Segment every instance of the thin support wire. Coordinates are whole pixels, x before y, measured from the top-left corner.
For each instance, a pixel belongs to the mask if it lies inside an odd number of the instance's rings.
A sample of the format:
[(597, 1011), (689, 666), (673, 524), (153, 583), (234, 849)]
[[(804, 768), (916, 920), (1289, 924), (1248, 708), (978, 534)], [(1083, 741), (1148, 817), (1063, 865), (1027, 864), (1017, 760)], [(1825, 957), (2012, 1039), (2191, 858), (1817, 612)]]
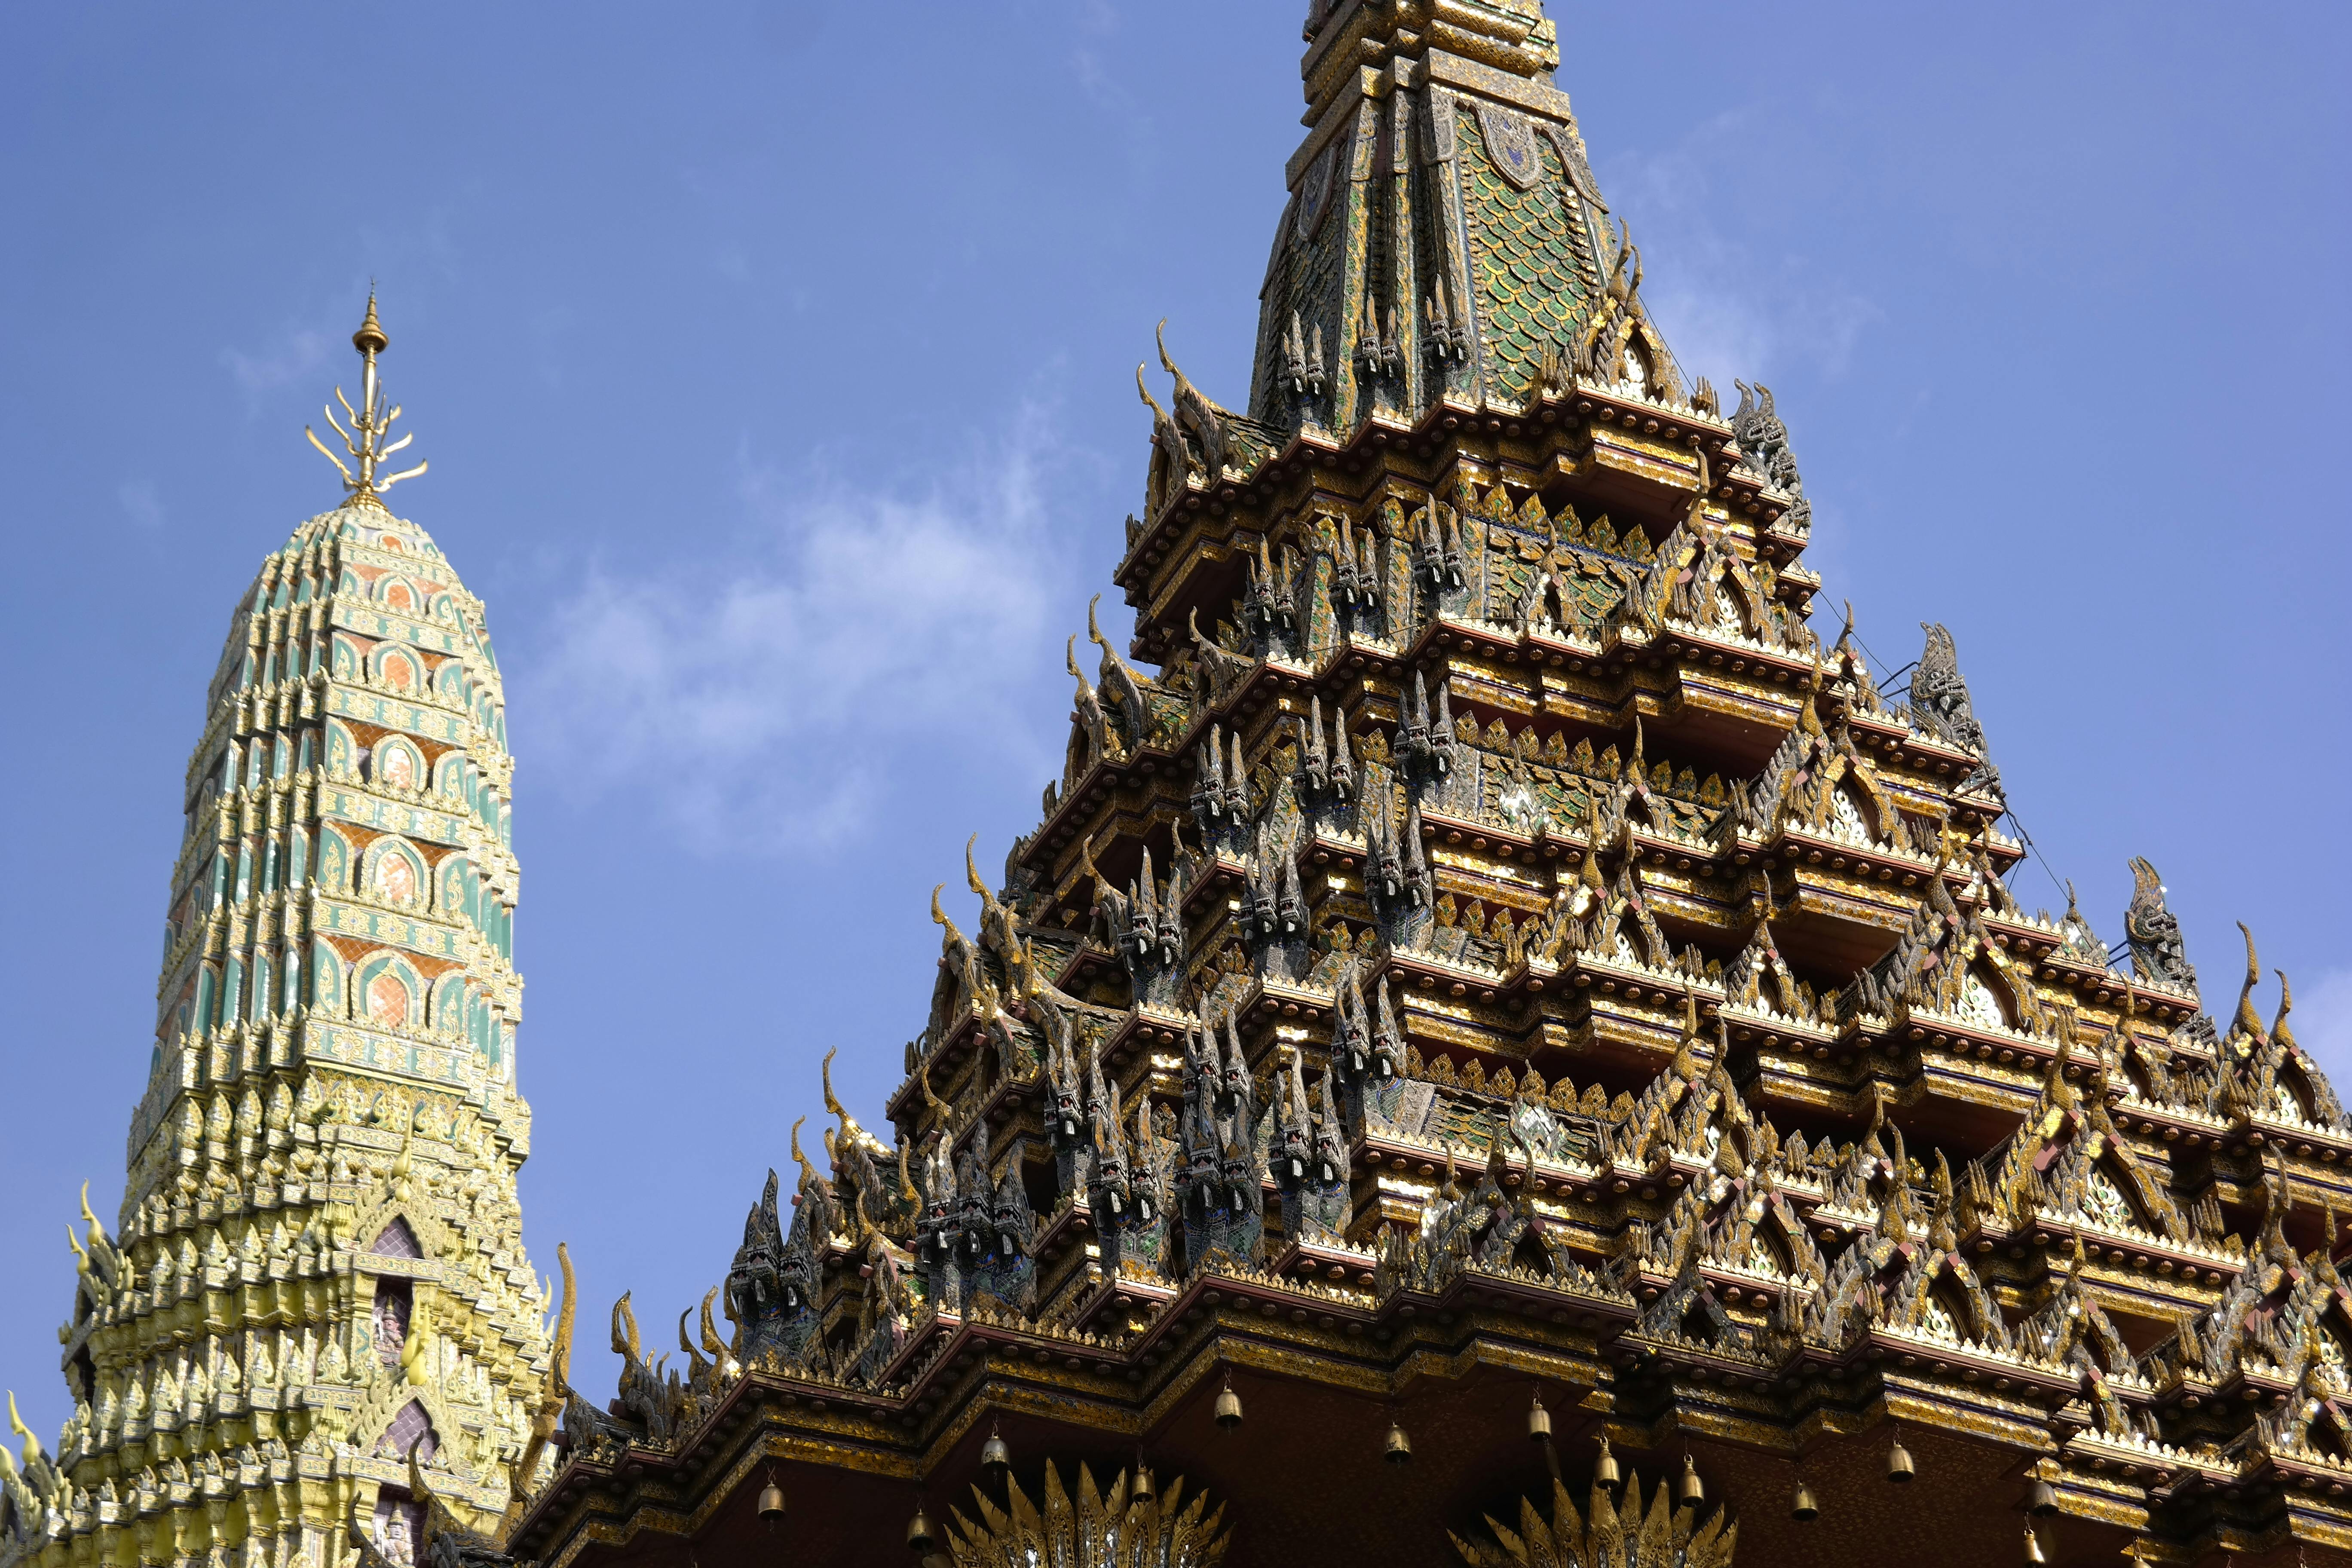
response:
[(2054, 889), (2061, 894), (2067, 894), (2067, 889), (2039, 848), (2038, 845), (2017, 815), (2015, 808), (2005, 804), (2004, 813), (2018, 830), (2018, 836), (2052, 881)]
[[(1886, 671), (1888, 668), (1885, 662), (1880, 658), (1856, 631), (1853, 635), (1854, 640), (1873, 665), (1882, 672)], [(1882, 687), (1886, 679), (1893, 679), (1890, 675), (1882, 674), (1879, 678)]]

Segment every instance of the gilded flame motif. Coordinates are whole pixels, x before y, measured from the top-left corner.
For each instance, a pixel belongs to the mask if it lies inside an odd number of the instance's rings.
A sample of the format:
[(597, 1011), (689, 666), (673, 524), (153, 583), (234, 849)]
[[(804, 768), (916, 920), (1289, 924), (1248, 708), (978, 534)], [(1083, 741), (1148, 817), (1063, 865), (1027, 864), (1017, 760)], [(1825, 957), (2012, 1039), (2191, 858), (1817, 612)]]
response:
[(1034, 1563), (1042, 1568), (1124, 1568), (1145, 1563), (1155, 1568), (1219, 1568), (1230, 1540), (1223, 1506), (1212, 1508), (1204, 1492), (1187, 1493), (1181, 1478), (1169, 1478), (1159, 1490), (1132, 1491), (1130, 1473), (1120, 1471), (1098, 1492), (1087, 1466), (1078, 1465), (1076, 1488), (1066, 1489), (1059, 1470), (1049, 1463), (1045, 1471), (1043, 1505), (1033, 1502), (1016, 1480), (1008, 1480), (1002, 1508), (978, 1487), (973, 1489), (974, 1520), (956, 1510), (946, 1540), (956, 1568), (982, 1568), (1004, 1563)]

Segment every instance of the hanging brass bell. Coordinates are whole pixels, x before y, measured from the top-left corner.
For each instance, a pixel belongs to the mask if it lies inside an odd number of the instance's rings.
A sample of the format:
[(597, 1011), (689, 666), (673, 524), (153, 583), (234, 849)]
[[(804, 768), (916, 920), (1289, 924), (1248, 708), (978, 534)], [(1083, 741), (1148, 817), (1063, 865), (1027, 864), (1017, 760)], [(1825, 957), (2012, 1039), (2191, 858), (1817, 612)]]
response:
[(1705, 1500), (1704, 1485), (1696, 1469), (1694, 1460), (1686, 1453), (1684, 1472), (1677, 1488), (1677, 1500), (1680, 1505), (1695, 1506)]
[(1790, 1516), (1794, 1521), (1809, 1522), (1816, 1519), (1820, 1511), (1814, 1496), (1806, 1481), (1800, 1478), (1797, 1483), (1790, 1510)]
[(937, 1547), (936, 1533), (924, 1508), (919, 1504), (907, 1528), (906, 1543), (910, 1552), (919, 1556), (932, 1552)]
[(2026, 1510), (2034, 1516), (2046, 1517), (2056, 1513), (2060, 1509), (2055, 1490), (2045, 1479), (2037, 1476), (2031, 1484), (2026, 1500)]
[(1229, 1431), (1238, 1426), (1243, 1421), (1242, 1403), (1233, 1389), (1228, 1376), (1215, 1403), (1213, 1421), (1218, 1427)]
[(1886, 1463), (1886, 1479), (1893, 1483), (1907, 1483), (1915, 1479), (1916, 1471), (1912, 1458), (1897, 1436), (1892, 1439)]
[(1534, 1442), (1549, 1442), (1553, 1435), (1548, 1410), (1541, 1405), (1539, 1394), (1533, 1399), (1527, 1420), (1528, 1437)]
[(996, 1426), (992, 1422), (991, 1435), (982, 1451), (981, 1461), (984, 1468), (993, 1477), (1001, 1477), (1010, 1468), (1011, 1455), (1009, 1447), (1001, 1436)]
[(757, 1516), (766, 1524), (772, 1528), (783, 1520), (786, 1510), (786, 1502), (782, 1489), (772, 1478), (759, 1493), (757, 1502)]
[(1607, 1437), (1603, 1436), (1601, 1440), (1599, 1453), (1595, 1463), (1594, 1479), (1596, 1484), (1604, 1487), (1615, 1487), (1622, 1479), (1621, 1468), (1611, 1449)]
[(1150, 1470), (1139, 1463), (1129, 1496), (1131, 1503), (1147, 1503), (1155, 1500), (1154, 1482)]
[(2043, 1550), (2033, 1528), (2029, 1524), (2024, 1530), (2024, 1562), (2030, 1564), (2047, 1564), (2050, 1561)]
[(1410, 1438), (1392, 1417), (1384, 1443), (1383, 1457), (1391, 1465), (1402, 1465), (1410, 1461), (1412, 1456)]

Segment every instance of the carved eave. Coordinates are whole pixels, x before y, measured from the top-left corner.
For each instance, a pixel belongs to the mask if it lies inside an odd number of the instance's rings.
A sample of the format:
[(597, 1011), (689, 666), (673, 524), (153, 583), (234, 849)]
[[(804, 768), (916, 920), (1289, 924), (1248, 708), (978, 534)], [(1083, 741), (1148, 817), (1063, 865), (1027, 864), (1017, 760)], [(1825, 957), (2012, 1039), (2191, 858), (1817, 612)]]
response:
[[(1124, 974), (1123, 965), (1118, 953), (1086, 939), (1072, 948), (1063, 962), (1062, 967), (1047, 977), (1056, 988), (1071, 994), (1098, 979), (1108, 979)], [(1088, 903), (1082, 900), (1073, 912), (1083, 913)]]
[(2045, 1266), (2055, 1271), (2077, 1237), (2083, 1242), (2086, 1256), (2101, 1260), (2085, 1268), (2082, 1281), (2107, 1309), (2157, 1322), (2168, 1322), (2202, 1307), (2211, 1285), (2200, 1286), (2200, 1277), (2218, 1273), (2225, 1279), (2241, 1261), (2217, 1248), (2164, 1240), (2138, 1231), (2123, 1232), (2067, 1217), (2042, 1215), (2029, 1227), (2014, 1232), (1989, 1226), (1978, 1239), (1990, 1240), (1997, 1248), (2022, 1242), (2045, 1253)]
[(1685, 728), (1712, 749), (1761, 760), (1795, 722), (1802, 699), (1796, 688), (1811, 671), (1810, 659), (1796, 652), (1759, 648), (1726, 638), (1716, 638), (1671, 623), (1655, 651), (1674, 662), (1673, 705), (1662, 705), (1660, 716)]
[(2047, 1446), (2049, 1423), (2081, 1392), (2080, 1373), (2025, 1356), (1988, 1352), (1952, 1339), (1879, 1326), (1872, 1330), (1841, 1359), (1849, 1367), (1863, 1360), (1878, 1363), (1890, 1413), (1909, 1405), (1932, 1421), (1937, 1413), (2000, 1428), (2026, 1452), (2038, 1452)]
[(1001, 1078), (979, 1101), (979, 1114), (989, 1125), (992, 1163), (989, 1173), (992, 1179), (1002, 1173), (1002, 1163), (1010, 1145), (1024, 1141), (1034, 1142), (1043, 1141), (1042, 1102), (1045, 1073), (1042, 1066), (1023, 1076)]
[[(1311, 464), (1344, 450), (1326, 432), (1311, 426), (1294, 435), (1282, 449), (1244, 475), (1229, 472), (1212, 484), (1202, 477), (1189, 476), (1185, 489), (1164, 499), (1157, 512), (1145, 520), (1112, 575), (1113, 582), (1127, 591), (1128, 603), (1138, 605), (1150, 569), (1172, 553), (1190, 563), (1199, 548), (1175, 549), (1184, 528), (1201, 524), (1204, 510), (1212, 520), (1222, 520), (1239, 510), (1264, 510), (1270, 505), (1283, 481), (1305, 477)], [(1219, 537), (1222, 543), (1232, 536), (1228, 528)], [(1204, 555), (1202, 559), (1223, 560), (1223, 555)], [(1139, 649), (1139, 657), (1159, 658)]]
[[(1914, 728), (1900, 742), (1900, 753), (1890, 752), (1889, 761), (1923, 774), (1932, 773), (1938, 779), (1951, 779), (1955, 788), (1958, 782), (1976, 771), (1982, 760), (1972, 752)], [(1997, 802), (1986, 801), (1976, 811), (1988, 821), (2000, 815), (2001, 808)], [(1962, 798), (1956, 794), (1953, 798), (1957, 811)]]
[(1759, 1092), (1769, 1100), (1786, 1091), (1772, 1077), (1782, 1068), (1773, 1058), (1787, 1058), (1786, 1069), (1792, 1080), (1810, 1085), (1813, 1080), (1811, 1070), (1799, 1065), (1807, 1055), (1824, 1061), (1841, 1046), (1842, 1029), (1834, 1022), (1804, 1018), (1773, 1008), (1727, 1003), (1719, 1011), (1729, 1026), (1731, 1037), (1736, 1046), (1753, 1046), (1767, 1083)]
[(1765, 488), (1751, 472), (1736, 465), (1730, 427), (1685, 405), (1666, 404), (1601, 384), (1580, 381), (1536, 401), (1522, 416), (1545, 428), (1561, 421), (1579, 439), (1555, 450), (1550, 462), (1557, 477), (1580, 480), (1601, 505), (1681, 511), (1708, 480), (1706, 495), (1723, 517), (1747, 517), (1763, 528), (1780, 516), (1788, 500)]
[[(1595, 500), (1663, 520), (1685, 510), (1696, 489), (1701, 452), (1715, 482), (1710, 493), (1717, 506), (1767, 527), (1786, 501), (1773, 500), (1754, 474), (1732, 462), (1729, 425), (1684, 405), (1660, 404), (1580, 381), (1517, 413), (1439, 402), (1410, 426), (1382, 415), (1368, 417), (1342, 439), (1310, 426), (1247, 475), (1230, 474), (1213, 487), (1202, 480), (1169, 500), (1138, 532), (1113, 576), (1137, 611), (1137, 656), (1160, 661), (1186, 642), (1186, 613), (1202, 604), (1206, 585), (1195, 581), (1203, 566), (1231, 571), (1242, 550), (1259, 538), (1306, 525), (1319, 501), (1337, 510), (1361, 506), (1391, 483), (1416, 491), (1433, 491), (1457, 468), (1526, 491), (1561, 482), (1593, 483)], [(1164, 561), (1181, 565), (1171, 574), (1160, 570)]]
[[(1333, 1241), (1291, 1239), (1268, 1260), (1267, 1272), (1275, 1277), (1320, 1280), (1336, 1287), (1352, 1280), (1361, 1289), (1370, 1289), (1379, 1261), (1375, 1252)], [(1362, 1163), (1370, 1151), (1360, 1142), (1356, 1152), (1357, 1163)]]
[(1161, 1277), (1127, 1268), (1114, 1274), (1104, 1271), (1098, 1263), (1089, 1262), (1087, 1280), (1074, 1291), (1068, 1321), (1071, 1328), (1084, 1331), (1120, 1332), (1123, 1327), (1129, 1332), (1138, 1319), (1156, 1319), (1179, 1294), (1179, 1286)]
[[(1908, 929), (1916, 903), (1898, 895), (1894, 889), (1912, 889), (1939, 875), (1937, 860), (1890, 842), (1857, 843), (1830, 832), (1788, 824), (1763, 839), (1741, 833), (1730, 858), (1738, 866), (1761, 860), (1767, 868), (1784, 868), (1798, 895), (1798, 907), (1832, 921), (1896, 932)], [(1859, 970), (1876, 961), (1894, 943), (1864, 938), (1856, 946), (1868, 955), (1849, 961), (1844, 966)], [(1941, 877), (1957, 900), (1968, 884), (1965, 872), (1946, 865)]]
[[(1057, 886), (1056, 860), (1075, 841), (1099, 839), (1104, 817), (1121, 815), (1150, 826), (1156, 813), (1182, 806), (1181, 799), (1166, 795), (1156, 781), (1180, 777), (1191, 768), (1181, 748), (1162, 749), (1147, 744), (1122, 757), (1098, 756), (1061, 797), (1052, 814), (1026, 839), (1019, 862), (1047, 886)], [(1070, 867), (1061, 867), (1057, 884), (1065, 891), (1069, 885)], [(1090, 904), (1092, 889), (1088, 887), (1085, 895)]]
[[(1367, 984), (1392, 976), (1405, 990), (1398, 1020), (1409, 1038), (1434, 1048), (1445, 1043), (1464, 1044), (1459, 1026), (1439, 1028), (1435, 1016), (1415, 1004), (1423, 997), (1448, 996), (1486, 1005), (1513, 1001), (1516, 992), (1542, 989), (1542, 978), (1523, 963), (1507, 973), (1481, 965), (1453, 962), (1423, 949), (1392, 947), (1382, 949), (1367, 973)], [(1478, 1042), (1488, 1050), (1502, 1049), (1505, 1040), (1481, 1030)]]
[(1230, 1006), (1239, 1018), (1254, 1024), (1272, 1025), (1279, 1019), (1318, 1024), (1336, 1004), (1334, 992), (1268, 979), (1255, 978), (1231, 998)]
[[(1027, 841), (1020, 863), (1055, 889), (1055, 899), (1066, 905), (1079, 887), (1074, 845), (1146, 836), (1171, 819), (1190, 817), (1183, 783), (1193, 773), (1192, 754), (1214, 726), (1255, 737), (1270, 720), (1302, 713), (1308, 694), (1326, 695), (1337, 713), (1339, 700), (1361, 685), (1366, 662), (1391, 663), (1386, 651), (1350, 646), (1346, 658), (1328, 660), (1319, 670), (1278, 659), (1262, 659), (1220, 702), (1201, 704), (1191, 725), (1165, 749), (1141, 748), (1126, 759), (1097, 759)], [(1090, 887), (1081, 901), (1091, 903)]]
[(1414, 67), (1454, 79), (1475, 71), (1480, 80), (1567, 119), (1568, 98), (1545, 79), (1559, 62), (1559, 48), (1549, 29), (1513, 9), (1471, 0), (1402, 0), (1392, 5), (1375, 0), (1341, 0), (1309, 42), (1301, 68), (1308, 107), (1303, 122), (1315, 126), (1359, 93), (1372, 97), (1411, 79)]
[(1706, 496), (1729, 512), (1766, 526), (1781, 515), (1786, 498), (1777, 502), (1759, 477), (1738, 462), (1729, 424), (1687, 404), (1664, 402), (1603, 383), (1576, 377), (1538, 398), (1528, 415), (1539, 426), (1586, 430), (1591, 442), (1625, 454), (1625, 460), (1606, 465), (1650, 481), (1638, 493), (1654, 504), (1682, 500), (1697, 494), (1701, 456), (1712, 483)]
[[(642, 1533), (681, 1535), (708, 1521), (741, 1479), (763, 1460), (823, 1456), (856, 1470), (910, 1478), (912, 1466), (898, 1447), (888, 1418), (893, 1400), (835, 1385), (754, 1372), (738, 1378), (705, 1419), (670, 1449), (630, 1445), (593, 1455), (572, 1454), (530, 1503), (503, 1544), (513, 1557), (561, 1568), (592, 1542), (626, 1542)], [(801, 1412), (822, 1422), (822, 1436), (811, 1432)]]
[[(1113, 1027), (1102, 1042), (1101, 1054), (1107, 1072), (1124, 1073), (1129, 1051), (1173, 1045), (1180, 1038), (1177, 1029), (1181, 1021), (1171, 1020), (1155, 1029), (1150, 1014), (1128, 1013)], [(968, 1015), (944, 1043), (934, 1047), (929, 1059), (935, 1071), (943, 1068), (950, 1074), (979, 1034), (977, 1016)], [(921, 1119), (926, 1106), (918, 1079), (910, 1077), (891, 1092), (886, 1104), (886, 1119), (905, 1127)], [(1014, 1081), (1011, 1087), (1018, 1093), (1040, 1093), (1042, 1072)], [(1003, 1090), (992, 1090), (992, 1102)], [(935, 1079), (934, 1093), (940, 1087)]]
[(1297, 856), (1302, 867), (1310, 865), (1321, 870), (1331, 887), (1339, 888), (1342, 874), (1360, 873), (1366, 862), (1370, 848), (1360, 836), (1336, 834), (1317, 824), (1300, 835)]
[[(932, 1091), (949, 1099), (950, 1104), (962, 1096), (959, 1078), (972, 1055), (993, 1047), (984, 1037), (985, 1028), (978, 1013), (969, 1008), (953, 1022), (943, 1039), (934, 1041), (926, 1060)], [(893, 1092), (886, 1107), (887, 1119), (903, 1125), (914, 1120), (924, 1107), (919, 1077), (910, 1077)], [(970, 1128), (959, 1124), (959, 1140)]]
[(2031, 970), (2038, 980), (2065, 987), (2081, 1004), (2105, 1006), (2124, 1000), (2125, 979), (2104, 963), (2090, 961), (2067, 945), (2067, 935), (2057, 928), (2020, 916), (2010, 916), (1987, 909), (1979, 917), (1995, 944)]
[[(2232, 1152), (2255, 1154), (2272, 1146), (2291, 1152), (2299, 1160), (2315, 1159), (2329, 1165), (2352, 1159), (2352, 1132), (2258, 1112), (2238, 1123), (2233, 1130), (2240, 1142), (2232, 1144)], [(2315, 1184), (2333, 1197), (2339, 1190), (2352, 1195), (2352, 1187), (2339, 1188), (2334, 1184)]]
[[(2024, 1115), (2039, 1101), (2051, 1043), (1999, 1031), (1944, 1028), (1949, 1020), (1924, 1011), (1916, 1016), (1901, 1015), (1912, 1058), (1916, 1058), (1917, 1079), (1929, 1102), (1948, 1102), (1957, 1113), (1951, 1118), (1982, 1132), (1985, 1117), (1958, 1112), (1990, 1112), (2001, 1120)], [(1884, 1044), (1894, 1045), (1891, 1031)], [(1910, 1037), (1911, 1027), (1922, 1032)]]
[[(2167, 1444), (2126, 1444), (2086, 1431), (2067, 1441), (2065, 1454), (2080, 1465), (2103, 1468), (2128, 1484), (2147, 1481), (2149, 1517), (2176, 1511), (2202, 1524), (2191, 1534), (2192, 1551), (2208, 1545), (2251, 1556), (2302, 1542), (2352, 1552), (2352, 1527), (2347, 1524), (2340, 1498), (2352, 1487), (2352, 1468), (2319, 1455), (2279, 1456), (2259, 1447), (2236, 1461)], [(2216, 1514), (2225, 1516), (2227, 1523), (2209, 1522)]]
[(1198, 860), (1192, 880), (1187, 885), (1181, 909), (1188, 926), (1197, 921), (1225, 921), (1230, 912), (1228, 906), (1234, 897), (1247, 890), (1247, 868), (1240, 859), (1221, 849)]

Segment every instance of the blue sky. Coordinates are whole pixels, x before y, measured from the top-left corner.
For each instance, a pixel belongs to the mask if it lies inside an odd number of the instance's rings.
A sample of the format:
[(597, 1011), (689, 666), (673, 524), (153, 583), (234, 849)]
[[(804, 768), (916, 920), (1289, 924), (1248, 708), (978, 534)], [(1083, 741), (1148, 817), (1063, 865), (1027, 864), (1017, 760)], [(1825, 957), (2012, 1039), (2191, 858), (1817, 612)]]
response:
[[(610, 1387), (597, 1325), (624, 1288), (656, 1325), (714, 1285), (832, 1046), (845, 1099), (872, 1121), (927, 1005), (937, 944), (925, 901), (976, 830), (992, 868), (1057, 770), (1069, 702), (1061, 656), (1139, 501), (1149, 423), (1130, 387), (1159, 317), (1189, 374), (1228, 404), (1244, 402), (1256, 290), (1298, 128), (1296, 0), (1058, 1), (848, 7), (796, 2), (684, 7), (10, 7), (0, 25), (0, 473), (11, 558), (0, 601), (19, 709), (0, 783), (17, 835), (0, 927), (9, 1010), (0, 1035), (0, 1375), (47, 1435), (67, 1413), (53, 1356), (73, 1277), (61, 1230), (83, 1178), (110, 1219), (144, 1067), (178, 790), (228, 614), (260, 559), (340, 491), (299, 430), (352, 364), (346, 342), (372, 277), (393, 342), (385, 373), (433, 472), (395, 493), (488, 601), (505, 665), (517, 776), (523, 1086), (538, 1118), (523, 1201), (536, 1261), (570, 1241), (584, 1293), (581, 1384)], [(2024, 827), (2112, 942), (2137, 853), (2163, 870), (2218, 1012), (2233, 1001), (2239, 918), (2295, 981), (2301, 1037), (2352, 1068), (2343, 486), (2348, 14), (2341, 5), (1556, 6), (1564, 68), (1604, 193), (1643, 246), (1652, 309), (1693, 371), (1772, 384), (1817, 510), (1812, 561), (1888, 666), (1915, 658), (1922, 619), (1948, 622)], [(2063, 904), (2040, 863), (2016, 878), (2026, 904)]]

